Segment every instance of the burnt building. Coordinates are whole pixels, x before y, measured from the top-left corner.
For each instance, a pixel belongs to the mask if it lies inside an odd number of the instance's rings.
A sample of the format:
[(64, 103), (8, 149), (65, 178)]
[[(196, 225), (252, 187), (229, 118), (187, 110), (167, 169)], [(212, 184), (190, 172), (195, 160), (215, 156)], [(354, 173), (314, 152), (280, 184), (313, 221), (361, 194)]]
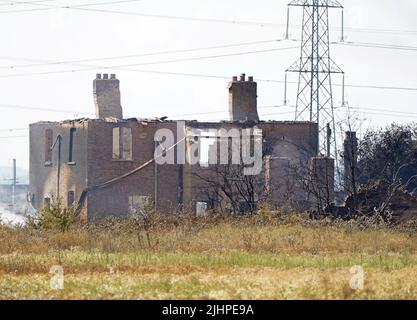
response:
[[(67, 206), (77, 203), (81, 206), (83, 220), (99, 219), (110, 215), (123, 216), (131, 214), (150, 203), (160, 212), (170, 212), (180, 210), (203, 211), (214, 204), (207, 194), (201, 176), (207, 175), (210, 169), (219, 166), (209, 161), (220, 140), (233, 140), (229, 132), (236, 132), (240, 139), (242, 130), (257, 131), (262, 145), (262, 169), (256, 175), (260, 177), (258, 187), (270, 193), (270, 203), (279, 206), (289, 199), (294, 203), (310, 204), (311, 199), (290, 173), (295, 168), (309, 168), (312, 163), (320, 163), (321, 159), (312, 160), (318, 154), (318, 124), (309, 122), (260, 121), (257, 110), (257, 85), (252, 77), (241, 76), (233, 78), (229, 85), (229, 107), (230, 119), (221, 122), (173, 121), (166, 119), (144, 119), (140, 118), (124, 119), (120, 96), (120, 84), (115, 75), (98, 74), (93, 84), (96, 119), (87, 118), (57, 122), (39, 122), (30, 125), (30, 200), (37, 210), (49, 205), (53, 198), (59, 196)], [(158, 157), (172, 160), (161, 164)], [(198, 161), (189, 161), (197, 155)], [(167, 144), (167, 140), (172, 140), (171, 145)], [(216, 199), (215, 203), (219, 204), (220, 200)], [(164, 138), (160, 140), (161, 132)]]

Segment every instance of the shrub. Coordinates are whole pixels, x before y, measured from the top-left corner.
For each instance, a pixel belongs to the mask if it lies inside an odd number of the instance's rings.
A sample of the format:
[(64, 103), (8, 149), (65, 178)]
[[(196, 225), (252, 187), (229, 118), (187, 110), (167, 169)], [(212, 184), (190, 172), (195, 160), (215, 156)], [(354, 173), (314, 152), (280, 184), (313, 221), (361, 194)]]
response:
[(68, 231), (78, 220), (79, 208), (78, 204), (75, 204), (67, 208), (63, 204), (61, 198), (57, 197), (52, 199), (50, 207), (46, 207), (39, 212), (36, 216), (28, 217), (27, 220), (27, 225), (29, 228), (47, 230), (58, 230), (62, 232)]

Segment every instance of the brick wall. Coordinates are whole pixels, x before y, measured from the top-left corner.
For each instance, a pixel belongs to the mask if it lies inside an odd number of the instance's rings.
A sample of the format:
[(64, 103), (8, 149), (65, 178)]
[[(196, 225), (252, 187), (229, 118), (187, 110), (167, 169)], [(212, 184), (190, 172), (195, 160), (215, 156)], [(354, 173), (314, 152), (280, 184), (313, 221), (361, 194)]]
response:
[[(88, 178), (89, 186), (94, 186), (118, 177), (139, 167), (154, 158), (155, 145), (154, 138), (156, 130), (163, 128), (171, 129), (175, 134), (176, 130), (176, 123), (146, 122), (140, 122), (134, 120), (117, 123), (98, 121), (92, 121), (89, 128), (88, 149)], [(129, 207), (128, 202), (129, 196), (150, 196), (155, 203), (155, 187), (158, 191), (158, 196), (156, 200), (158, 210), (168, 212), (176, 208), (178, 203), (178, 173), (179, 167), (175, 165), (158, 165), (156, 172), (154, 162), (133, 175), (105, 188), (89, 192), (88, 197), (88, 204), (89, 218), (94, 219), (110, 215), (122, 216), (129, 214)], [(132, 160), (125, 161), (112, 159), (112, 136), (113, 128), (122, 126), (132, 129)]]
[[(54, 143), (59, 135), (62, 137), (61, 152), (60, 171), (59, 196), (66, 205), (69, 191), (74, 191), (76, 199), (80, 196), (82, 191), (87, 187), (87, 148), (88, 122), (84, 121), (69, 121), (64, 123), (42, 122), (30, 125), (30, 184), (29, 191), (33, 197), (34, 207), (38, 209), (43, 208), (44, 197), (58, 196), (57, 191), (58, 155), (58, 144), (52, 151), (52, 163), (45, 163), (46, 144), (45, 146), (45, 131), (48, 129), (52, 130), (52, 139)], [(69, 149), (70, 129), (76, 127), (76, 132), (74, 136), (73, 153), (73, 163), (69, 163)]]
[[(155, 147), (154, 136), (157, 129), (170, 129), (174, 134), (175, 141), (177, 141), (177, 122), (141, 121), (136, 119), (113, 122), (97, 120), (68, 121), (59, 123), (40, 122), (30, 126), (30, 192), (34, 195), (36, 209), (42, 208), (44, 197), (50, 194), (56, 194), (58, 165), (56, 148), (52, 153), (52, 165), (45, 164), (45, 130), (52, 129), (54, 142), (59, 134), (62, 138), (61, 161), (60, 195), (66, 204), (68, 191), (74, 191), (75, 199), (79, 199), (82, 193), (87, 187), (92, 188), (119, 177), (143, 165), (154, 157)], [(92, 190), (87, 193), (85, 204), (85, 210), (89, 220), (100, 219), (107, 216), (125, 216), (129, 214), (129, 197), (148, 196), (157, 204), (157, 209), (162, 212), (174, 212), (184, 201), (184, 209), (194, 211), (196, 201), (206, 201), (207, 192), (202, 192), (201, 182), (193, 173), (207, 170), (197, 165), (182, 164), (173, 164), (157, 165), (152, 163), (139, 171), (115, 183), (102, 188)], [(273, 158), (288, 158), (288, 163), (304, 165), (317, 153), (317, 125), (312, 123), (296, 122), (263, 122), (256, 125), (263, 130), (265, 145)], [(113, 129), (117, 127), (131, 128), (132, 136), (132, 158), (128, 160), (113, 160)], [(253, 123), (235, 123), (231, 122), (213, 123), (186, 122), (187, 128), (197, 128), (203, 130), (223, 128), (229, 130), (233, 128), (240, 129), (253, 126)], [(69, 153), (69, 138), (71, 128), (76, 128), (73, 153), (74, 163), (68, 163)], [(280, 167), (270, 166), (271, 183), (282, 184)], [(279, 201), (285, 190), (278, 188), (279, 192), (274, 197)], [(156, 189), (158, 198), (154, 198)]]

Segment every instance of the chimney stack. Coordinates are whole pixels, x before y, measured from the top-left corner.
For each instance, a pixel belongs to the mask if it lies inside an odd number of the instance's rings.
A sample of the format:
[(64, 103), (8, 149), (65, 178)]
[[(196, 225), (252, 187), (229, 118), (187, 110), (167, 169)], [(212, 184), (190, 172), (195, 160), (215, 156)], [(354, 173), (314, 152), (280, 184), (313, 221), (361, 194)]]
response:
[(93, 82), (94, 94), (94, 99), (96, 111), (96, 118), (101, 119), (111, 117), (119, 119), (123, 119), (123, 114), (121, 104), (120, 83), (115, 74), (111, 74), (109, 79), (109, 74), (97, 74), (96, 78)]
[(228, 86), (229, 92), (229, 113), (231, 121), (259, 121), (259, 118), (257, 108), (257, 84), (251, 76), (246, 81), (246, 75), (242, 74), (238, 81), (238, 77), (234, 76)]
[(356, 192), (357, 186), (357, 176), (358, 152), (358, 141), (356, 133), (357, 132), (349, 131), (345, 133), (344, 148), (344, 185), (345, 193), (349, 195)]

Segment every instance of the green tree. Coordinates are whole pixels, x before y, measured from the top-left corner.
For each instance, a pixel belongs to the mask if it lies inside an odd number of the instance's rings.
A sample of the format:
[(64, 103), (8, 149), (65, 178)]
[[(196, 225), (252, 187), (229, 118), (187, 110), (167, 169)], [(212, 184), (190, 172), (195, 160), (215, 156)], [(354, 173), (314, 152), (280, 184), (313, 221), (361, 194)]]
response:
[(417, 124), (413, 123), (412, 124), (404, 125), (393, 124), (383, 129), (368, 132), (360, 142), (359, 147), (358, 176), (358, 180), (362, 185), (376, 180), (399, 181), (411, 192), (416, 192), (417, 184)]
[(64, 206), (61, 198), (57, 197), (53, 197), (50, 207), (46, 207), (39, 212), (34, 216), (29, 216), (27, 219), (27, 223), (28, 227), (36, 229), (49, 230), (58, 230), (62, 232), (67, 232), (78, 220), (79, 212), (77, 203), (69, 207)]

